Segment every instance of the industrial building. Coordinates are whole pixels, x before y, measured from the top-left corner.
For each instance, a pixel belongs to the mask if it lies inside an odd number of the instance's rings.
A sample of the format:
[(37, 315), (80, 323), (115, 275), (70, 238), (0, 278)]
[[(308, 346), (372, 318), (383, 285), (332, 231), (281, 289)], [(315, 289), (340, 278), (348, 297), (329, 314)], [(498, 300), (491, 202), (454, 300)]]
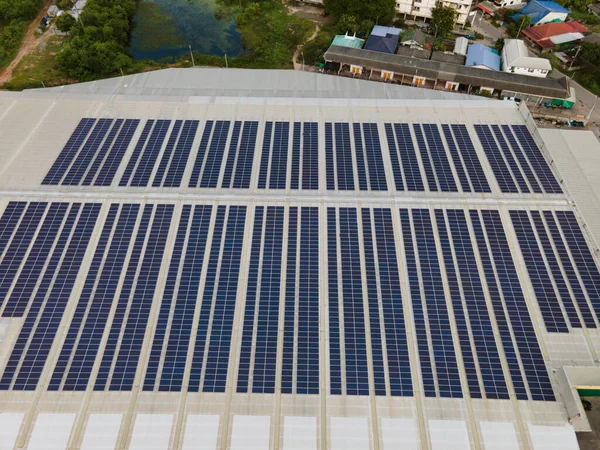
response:
[(516, 449), (578, 449), (576, 432), (590, 429), (576, 388), (600, 389), (600, 280), (598, 246), (600, 239), (600, 145), (591, 132), (538, 129), (524, 104), (312, 73), (198, 68), (172, 69), (62, 87), (0, 94), (0, 449), (262, 450)]

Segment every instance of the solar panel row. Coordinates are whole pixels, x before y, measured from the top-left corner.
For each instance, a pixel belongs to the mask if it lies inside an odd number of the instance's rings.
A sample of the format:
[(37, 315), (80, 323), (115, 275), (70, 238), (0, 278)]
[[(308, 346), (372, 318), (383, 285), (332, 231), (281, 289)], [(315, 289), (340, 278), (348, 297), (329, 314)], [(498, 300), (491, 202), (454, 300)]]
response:
[[(330, 393), (367, 396), (373, 386), (375, 395), (408, 396), (413, 392), (400, 280), (399, 245), (403, 245), (424, 393), (431, 397), (463, 397), (460, 366), (464, 366), (465, 386), (472, 397), (508, 398), (507, 375), (519, 399), (554, 400), (554, 395), (499, 213), (495, 211), (436, 210), (400, 209), (401, 242), (394, 238), (393, 210), (386, 208), (327, 208)], [(143, 390), (223, 392), (226, 384), (246, 218), (245, 206), (183, 205), (174, 237), (175, 241), (155, 320), (150, 315), (174, 211), (174, 205), (112, 204), (108, 211), (48, 385), (49, 390), (131, 390), (140, 364), (145, 367)], [(277, 375), (277, 343), (282, 339), (281, 388), (284, 393), (319, 393), (319, 208), (311, 207), (257, 206), (255, 210), (237, 379), (238, 392), (275, 392)], [(0, 220), (2, 288), (9, 294), (2, 313), (6, 318), (25, 314), (25, 321), (0, 383), (0, 389), (34, 390), (45, 365), (101, 208), (99, 204), (10, 202)], [(549, 331), (568, 331), (568, 326), (597, 326), (592, 312), (598, 307), (600, 273), (573, 213), (511, 211), (511, 216), (542, 315)], [(141, 354), (147, 328), (153, 321), (149, 355)], [(499, 336), (492, 327), (492, 311), (498, 326)], [(184, 376), (191, 362), (191, 376), (187, 384)], [(94, 364), (99, 364), (98, 373), (92, 380)], [(279, 338), (280, 315), (284, 332)]]
[(525, 126), (493, 125), (475, 125), (475, 129), (502, 192), (513, 193), (541, 193), (558, 194), (563, 192), (559, 184), (531, 135)]

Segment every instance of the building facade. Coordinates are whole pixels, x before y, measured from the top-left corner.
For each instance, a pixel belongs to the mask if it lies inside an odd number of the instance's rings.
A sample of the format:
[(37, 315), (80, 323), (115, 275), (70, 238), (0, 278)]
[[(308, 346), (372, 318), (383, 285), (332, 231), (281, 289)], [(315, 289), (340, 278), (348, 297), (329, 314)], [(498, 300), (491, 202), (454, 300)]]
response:
[[(438, 2), (437, 0), (425, 0), (421, 1), (417, 0), (396, 0), (396, 10), (397, 14), (405, 18), (421, 21), (419, 20), (426, 21), (431, 18), (431, 12)], [(463, 25), (467, 20), (471, 5), (471, 0), (451, 0), (449, 1), (442, 1), (443, 5), (453, 7), (457, 13), (456, 23)]]

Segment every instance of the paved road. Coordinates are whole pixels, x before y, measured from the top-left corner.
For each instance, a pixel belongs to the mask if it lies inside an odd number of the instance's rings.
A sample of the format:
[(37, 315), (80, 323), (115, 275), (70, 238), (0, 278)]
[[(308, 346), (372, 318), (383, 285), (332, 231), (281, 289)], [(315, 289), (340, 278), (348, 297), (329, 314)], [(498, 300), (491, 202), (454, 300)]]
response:
[[(576, 82), (570, 79), (570, 85), (575, 88), (575, 92), (577, 99), (577, 103), (583, 107), (584, 113), (586, 116), (593, 107), (596, 101), (596, 96)], [(600, 124), (600, 101), (594, 109), (590, 118), (591, 121), (597, 123), (595, 124)], [(565, 75), (555, 69), (551, 73), (551, 77), (555, 78), (559, 78)]]

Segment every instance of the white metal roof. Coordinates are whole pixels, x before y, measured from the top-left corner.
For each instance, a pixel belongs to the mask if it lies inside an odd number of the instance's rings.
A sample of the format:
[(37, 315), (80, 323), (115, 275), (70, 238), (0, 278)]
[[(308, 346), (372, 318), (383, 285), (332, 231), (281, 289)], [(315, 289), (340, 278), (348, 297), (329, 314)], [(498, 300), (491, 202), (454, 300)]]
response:
[(552, 68), (549, 60), (530, 56), (529, 52), (525, 44), (522, 40), (514, 39), (504, 39), (504, 47), (502, 52), (504, 63), (508, 66), (532, 69), (551, 70)]
[(559, 44), (571, 42), (583, 39), (585, 37), (582, 33), (576, 32), (568, 32), (570, 33), (565, 33), (560, 35), (556, 35), (549, 38), (554, 44), (559, 45)]

